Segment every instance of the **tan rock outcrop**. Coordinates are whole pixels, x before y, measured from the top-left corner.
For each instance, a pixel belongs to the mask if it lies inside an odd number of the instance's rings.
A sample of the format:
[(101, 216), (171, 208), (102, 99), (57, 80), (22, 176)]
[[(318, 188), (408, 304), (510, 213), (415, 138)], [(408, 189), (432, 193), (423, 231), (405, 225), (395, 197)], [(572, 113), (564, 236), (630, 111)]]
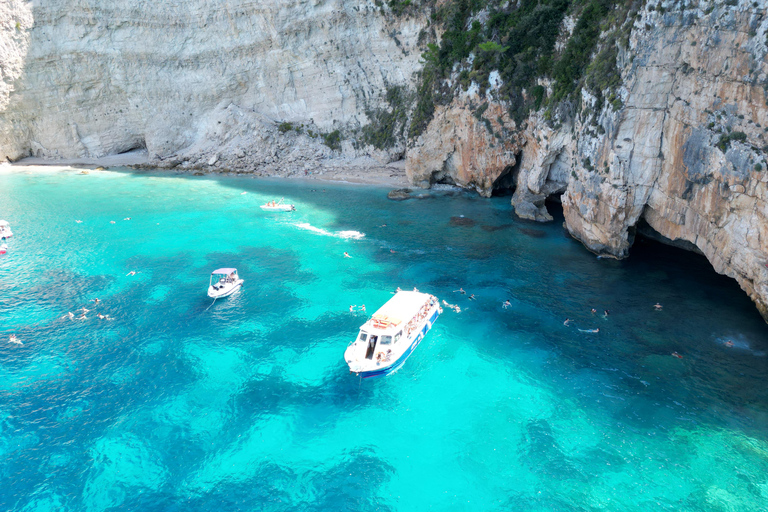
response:
[(497, 180), (510, 172), (516, 162), (516, 157), (524, 143), (522, 135), (510, 131), (507, 127), (513, 124), (503, 107), (497, 103), (474, 96), (457, 98), (449, 106), (438, 106), (433, 119), (426, 130), (407, 151), (406, 172), (409, 179), (414, 185), (426, 188), (435, 183), (448, 183), (475, 190), (485, 197), (489, 197)]

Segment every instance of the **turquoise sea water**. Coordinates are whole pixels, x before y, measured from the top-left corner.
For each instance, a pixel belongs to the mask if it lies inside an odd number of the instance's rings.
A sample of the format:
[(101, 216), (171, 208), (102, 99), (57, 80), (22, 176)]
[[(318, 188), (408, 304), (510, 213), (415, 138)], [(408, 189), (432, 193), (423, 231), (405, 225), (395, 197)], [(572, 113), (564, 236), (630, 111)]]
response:
[[(386, 200), (386, 189), (319, 183), (104, 172), (81, 176), (74, 171), (0, 172), (0, 217), (10, 221), (15, 234), (0, 262), (0, 510), (167, 510), (614, 511), (619, 510), (768, 511), (768, 328), (733, 281), (715, 274), (702, 257), (639, 241), (626, 261), (599, 260), (565, 235), (560, 221), (544, 225), (515, 220), (507, 198), (482, 199), (471, 195), (396, 202)], [(461, 314), (448, 309), (398, 374), (362, 382), (348, 371), (341, 355), (366, 318), (347, 309), (365, 303), (370, 315), (397, 286), (429, 292), (462, 308)], [(206, 294), (209, 271), (232, 264), (246, 281), (241, 293), (212, 305)], [(281, 196), (298, 206), (293, 214), (265, 214), (257, 205)], [(84, 306), (91, 309), (85, 320), (70, 320), (66, 314)], [(477, 300), (452, 291), (462, 287)], [(13, 333), (24, 345), (6, 342)], [(366, 234), (357, 240), (348, 231)]]

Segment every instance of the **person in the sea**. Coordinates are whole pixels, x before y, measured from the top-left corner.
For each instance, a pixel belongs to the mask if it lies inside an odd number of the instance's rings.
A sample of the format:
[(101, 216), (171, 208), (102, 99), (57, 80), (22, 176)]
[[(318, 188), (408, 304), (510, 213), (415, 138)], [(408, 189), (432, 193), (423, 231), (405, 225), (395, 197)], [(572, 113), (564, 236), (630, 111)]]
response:
[(9, 339), (9, 343), (11, 343), (19, 345), (23, 345), (24, 344), (20, 341), (18, 339), (16, 335), (12, 334)]
[(350, 313), (354, 312), (354, 311), (356, 307), (355, 305), (350, 305), (349, 310)]
[(364, 304), (363, 304), (360, 309), (361, 309), (361, 311), (365, 312), (366, 310), (366, 308)]
[(658, 311), (662, 310), (663, 308), (663, 306), (659, 303), (658, 302), (654, 305), (654, 309)]
[(598, 311), (594, 308), (592, 308), (591, 311), (592, 314), (594, 314)]
[(585, 330), (581, 329), (577, 329), (581, 332), (586, 333), (599, 333), (599, 328), (594, 328), (596, 329), (587, 329)]
[(605, 309), (607, 310), (604, 310), (604, 315), (602, 316), (606, 319), (608, 318), (609, 314), (609, 310)]
[(452, 291), (455, 292), (459, 292), (461, 294), (466, 294), (466, 292), (462, 289), (464, 288), (460, 288), (457, 290)]
[(470, 294), (472, 295), (469, 295), (468, 299), (471, 300), (475, 300), (476, 298), (474, 294)]
[(126, 276), (132, 276), (136, 274), (138, 272), (134, 271), (130, 271)]
[(347, 253), (349, 252), (344, 252), (343, 254), (345, 258), (351, 258), (351, 256)]
[(569, 326), (570, 322), (570, 319), (568, 318), (567, 317), (563, 323), (564, 326)]
[(726, 347), (733, 347), (734, 345), (734, 343), (730, 340), (728, 340), (725, 344)]
[(503, 308), (505, 309), (510, 306), (511, 306), (511, 304), (510, 300), (506, 300), (503, 304)]

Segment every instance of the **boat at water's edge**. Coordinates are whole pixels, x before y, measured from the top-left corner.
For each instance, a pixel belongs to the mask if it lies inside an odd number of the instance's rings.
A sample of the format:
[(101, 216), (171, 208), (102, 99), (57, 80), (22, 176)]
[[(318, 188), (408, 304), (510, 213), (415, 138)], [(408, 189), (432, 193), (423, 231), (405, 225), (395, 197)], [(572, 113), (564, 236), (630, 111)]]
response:
[(400, 368), (432, 327), (442, 311), (436, 296), (416, 291), (399, 291), (376, 312), (361, 328), (356, 340), (349, 345), (345, 352), (345, 359), (351, 371), (365, 378), (379, 377), (393, 373)]

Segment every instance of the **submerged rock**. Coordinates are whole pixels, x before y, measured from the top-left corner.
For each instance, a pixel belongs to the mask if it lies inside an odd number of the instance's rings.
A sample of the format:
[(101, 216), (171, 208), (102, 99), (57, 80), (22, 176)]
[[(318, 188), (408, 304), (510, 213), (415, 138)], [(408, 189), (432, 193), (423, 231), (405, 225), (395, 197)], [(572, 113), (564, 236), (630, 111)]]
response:
[(395, 189), (391, 191), (387, 194), (388, 199), (399, 201), (406, 200), (412, 198), (411, 194), (413, 190), (406, 188), (402, 189)]
[(452, 216), (450, 219), (450, 225), (458, 227), (472, 227), (477, 223), (472, 219), (461, 216)]

